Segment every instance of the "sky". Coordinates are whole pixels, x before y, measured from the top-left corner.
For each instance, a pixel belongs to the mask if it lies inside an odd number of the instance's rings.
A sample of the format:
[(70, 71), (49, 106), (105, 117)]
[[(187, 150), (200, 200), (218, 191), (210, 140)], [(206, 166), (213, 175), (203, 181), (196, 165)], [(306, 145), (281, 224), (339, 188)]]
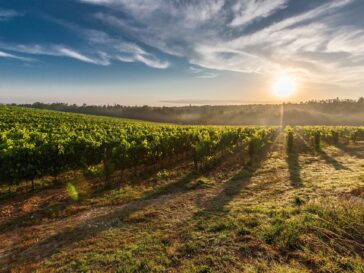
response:
[(344, 98), (354, 99), (364, 95), (364, 0), (144, 0), (0, 0), (0, 103), (60, 102), (97, 104), (152, 105), (215, 104), (270, 103), (282, 100), (273, 93), (273, 86), (282, 77), (288, 77), (295, 82), (295, 93), (287, 100), (295, 102), (313, 99)]

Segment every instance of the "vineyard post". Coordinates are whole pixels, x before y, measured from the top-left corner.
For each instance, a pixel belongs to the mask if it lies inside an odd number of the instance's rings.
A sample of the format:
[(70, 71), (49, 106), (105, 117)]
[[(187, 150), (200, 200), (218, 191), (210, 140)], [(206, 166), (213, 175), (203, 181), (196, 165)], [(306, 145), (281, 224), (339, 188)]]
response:
[(287, 133), (286, 139), (287, 151), (289, 153), (291, 153), (293, 151), (293, 147), (294, 135), (292, 130), (290, 128)]
[(193, 157), (194, 167), (196, 171), (198, 170), (198, 166), (197, 153), (194, 147), (193, 152)]
[(283, 129), (284, 125), (284, 102), (282, 102), (281, 106), (280, 121), (281, 130)]
[(339, 132), (337, 131), (332, 130), (334, 131), (332, 131), (333, 143), (334, 145), (338, 145), (339, 143)]
[(103, 160), (103, 168), (106, 182), (109, 182), (112, 169), (111, 171), (111, 169), (110, 162), (112, 150), (112, 146), (108, 145), (107, 145), (105, 149)]
[(255, 150), (256, 146), (255, 148), (256, 145), (255, 140), (254, 138), (250, 140), (248, 146), (248, 151), (250, 158), (251, 161), (253, 161), (254, 157), (256, 151)]
[(317, 132), (317, 130), (314, 134), (314, 147), (316, 151), (319, 151), (321, 148), (321, 136), (320, 132)]

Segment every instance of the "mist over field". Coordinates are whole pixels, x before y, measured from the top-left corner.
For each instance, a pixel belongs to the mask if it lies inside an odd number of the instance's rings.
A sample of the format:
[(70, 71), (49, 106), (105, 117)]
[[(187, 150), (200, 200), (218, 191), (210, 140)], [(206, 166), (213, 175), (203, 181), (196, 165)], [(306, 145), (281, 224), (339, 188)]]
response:
[[(101, 115), (144, 120), (149, 121), (183, 124), (210, 125), (281, 125), (281, 111), (282, 105), (278, 104), (260, 104), (238, 105), (222, 105), (216, 106), (210, 105), (198, 106), (162, 107), (138, 106), (106, 105), (102, 106), (84, 105), (81, 106), (59, 103), (50, 104), (38, 103), (24, 106), (42, 109), (47, 109), (79, 113)], [(364, 98), (356, 100), (342, 100), (338, 99), (321, 101), (314, 101), (302, 103), (284, 103), (284, 115), (283, 122), (287, 125), (364, 125)]]

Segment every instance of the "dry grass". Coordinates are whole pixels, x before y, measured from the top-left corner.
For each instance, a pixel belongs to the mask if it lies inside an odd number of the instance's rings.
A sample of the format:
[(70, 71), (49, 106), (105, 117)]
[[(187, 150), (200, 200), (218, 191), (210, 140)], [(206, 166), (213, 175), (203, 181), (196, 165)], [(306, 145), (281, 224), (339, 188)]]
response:
[[(364, 201), (363, 197), (364, 181), (364, 159), (360, 158), (361, 148), (349, 147), (355, 153), (332, 146), (323, 147), (324, 154), (315, 153), (296, 140), (295, 146), (301, 148), (288, 157), (281, 135), (267, 153), (251, 164), (247, 164), (240, 155), (231, 155), (212, 169), (201, 174), (192, 173), (193, 165), (187, 164), (163, 170), (137, 183), (125, 183), (115, 188), (86, 194), (87, 188), (79, 194), (79, 200), (71, 200), (64, 191), (55, 191), (52, 196), (60, 196), (57, 202), (50, 200), (44, 203), (51, 191), (45, 191), (26, 199), (20, 200), (15, 204), (37, 203), (36, 209), (15, 213), (19, 219), (4, 214), (0, 224), (2, 232), (0, 240), (4, 242), (0, 257), (2, 271), (12, 268), (14, 272), (29, 272), (35, 269), (39, 272), (237, 272), (364, 272)], [(33, 219), (21, 218), (25, 215), (33, 215)], [(10, 201), (0, 207), (13, 206)], [(76, 182), (75, 189), (83, 189)], [(53, 213), (44, 213), (52, 207)]]

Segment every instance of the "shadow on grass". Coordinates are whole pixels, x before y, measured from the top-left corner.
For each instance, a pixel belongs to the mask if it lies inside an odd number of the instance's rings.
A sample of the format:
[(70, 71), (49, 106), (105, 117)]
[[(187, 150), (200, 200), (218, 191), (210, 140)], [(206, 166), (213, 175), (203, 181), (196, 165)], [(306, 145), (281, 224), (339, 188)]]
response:
[(303, 185), (302, 179), (301, 176), (301, 168), (299, 162), (299, 157), (298, 153), (294, 150), (290, 152), (287, 152), (287, 157), (286, 159), (289, 171), (291, 185), (297, 188), (304, 186)]
[[(132, 168), (128, 168), (122, 172), (122, 177), (120, 174), (120, 170), (115, 170), (110, 176), (111, 181), (107, 182), (104, 175), (90, 176), (84, 175), (81, 170), (75, 170), (65, 171), (64, 173), (60, 174), (57, 180), (50, 176), (46, 176), (35, 179), (35, 187), (34, 191), (31, 187), (30, 181), (24, 181), (17, 185), (10, 185), (11, 191), (6, 191), (4, 190), (0, 191), (0, 202), (11, 200), (18, 198), (24, 199), (28, 197), (31, 197), (43, 191), (48, 190), (64, 188), (67, 183), (81, 176), (91, 182), (92, 186), (97, 186), (94, 191), (94, 194), (99, 195), (101, 194), (117, 188), (120, 186), (120, 177), (124, 180), (130, 180), (134, 184), (138, 183), (153, 176), (161, 170), (173, 168), (176, 164), (182, 164), (190, 161), (193, 155), (183, 154), (172, 158), (151, 164), (152, 165), (140, 165), (136, 167), (137, 172)], [(8, 185), (0, 185), (3, 188), (8, 188)], [(13, 191), (14, 186), (17, 190)]]
[(329, 155), (323, 150), (322, 149), (318, 151), (318, 152), (322, 159), (324, 159), (327, 163), (332, 165), (336, 170), (346, 170), (351, 171), (351, 169), (347, 167)]
[[(20, 265), (28, 262), (37, 263), (44, 259), (62, 251), (81, 241), (86, 240), (114, 227), (118, 227), (124, 224), (128, 217), (134, 213), (142, 210), (157, 203), (162, 203), (174, 198), (174, 194), (181, 194), (193, 190), (188, 187), (189, 183), (193, 181), (204, 173), (198, 173), (191, 171), (179, 179), (166, 185), (161, 186), (146, 193), (141, 198), (136, 198), (123, 205), (114, 208), (112, 212), (99, 216), (94, 217), (90, 219), (86, 219), (72, 227), (66, 228), (26, 249), (17, 249), (15, 246), (3, 255), (0, 259), (0, 264), (10, 267), (16, 265)], [(231, 185), (225, 189), (233, 196), (239, 192), (233, 189), (235, 183), (235, 187), (239, 187), (239, 180), (231, 181)], [(245, 167), (252, 175), (259, 166), (260, 159)], [(229, 202), (229, 200), (221, 200), (219, 205), (223, 207), (225, 202)], [(221, 199), (218, 196), (216, 200)]]
[[(113, 227), (116, 227), (124, 223), (128, 216), (136, 212), (140, 211), (157, 202), (163, 202), (172, 199), (174, 194), (182, 193), (194, 190), (188, 187), (189, 183), (193, 181), (202, 175), (208, 174), (211, 170), (207, 170), (202, 173), (197, 173), (192, 170), (178, 180), (162, 186), (145, 193), (142, 197), (131, 200), (115, 209), (110, 213), (85, 220), (76, 226), (66, 229), (34, 245), (23, 251), (14, 248), (5, 253), (2, 258), (0, 256), (0, 265), (3, 264), (10, 266), (17, 264), (25, 263), (30, 261), (36, 263), (47, 257), (60, 252), (73, 244), (90, 238), (100, 233)], [(215, 165), (217, 168), (229, 161), (235, 161), (235, 157), (231, 156), (228, 158), (223, 158)], [(20, 254), (24, 258), (19, 258)], [(11, 257), (19, 257), (16, 259)]]
[[(113, 175), (114, 182), (110, 183), (106, 183), (100, 178), (88, 178), (91, 185), (94, 185), (96, 180), (102, 187), (97, 187), (81, 197), (80, 202), (76, 203), (72, 200), (68, 199), (62, 202), (39, 208), (39, 209), (22, 214), (14, 218), (7, 220), (0, 221), (0, 232), (4, 232), (11, 229), (16, 228), (30, 226), (46, 220), (52, 221), (56, 218), (58, 219), (72, 216), (83, 211), (88, 209), (82, 207), (86, 204), (81, 201), (83, 201), (107, 195), (109, 193), (121, 187), (121, 185), (139, 185), (157, 174), (163, 168), (155, 168), (157, 169), (150, 170), (144, 173), (131, 174), (122, 178), (129, 180), (128, 183), (121, 184), (116, 175)], [(43, 188), (33, 192), (24, 194), (24, 196), (18, 195), (15, 197), (18, 199), (22, 198), (27, 199), (46, 189)], [(57, 217), (58, 214), (62, 214), (62, 211), (66, 210), (70, 206), (81, 208), (67, 212), (67, 215)], [(135, 199), (121, 201), (119, 205), (135, 200)], [(57, 185), (58, 189), (64, 188), (66, 184)], [(187, 162), (178, 162), (183, 166)], [(169, 169), (173, 168), (170, 166), (163, 166)], [(150, 181), (146, 183), (155, 183)], [(53, 187), (52, 189), (57, 189)]]
[[(6, 232), (11, 230), (15, 228), (19, 228), (33, 225), (43, 221), (43, 220), (48, 219), (51, 221), (52, 214), (60, 212), (67, 208), (71, 204), (75, 204), (71, 200), (63, 203), (57, 203), (42, 209), (39, 209), (31, 212), (25, 213), (17, 217), (0, 223), (0, 232)], [(81, 210), (76, 211), (78, 214)], [(70, 214), (66, 216), (71, 216)]]
[[(351, 169), (347, 167), (329, 155), (323, 150), (321, 149), (316, 150), (316, 149), (311, 148), (311, 151), (315, 153), (318, 153), (322, 159), (324, 159), (326, 162), (327, 163), (331, 165), (337, 170), (347, 170), (351, 171)], [(299, 136), (299, 140), (302, 145), (303, 143), (307, 148), (311, 147), (309, 145), (302, 136), (298, 133), (296, 134)], [(301, 145), (297, 143), (296, 147), (298, 147)]]
[(337, 147), (344, 152), (351, 156), (355, 157), (359, 159), (364, 159), (364, 147), (356, 148), (349, 147), (343, 144), (338, 144)]
[(186, 190), (185, 185), (197, 177), (194, 172), (190, 172), (185, 176), (173, 183), (163, 186), (156, 191), (154, 191), (147, 193), (142, 197), (119, 207), (111, 213), (101, 216), (85, 220), (75, 227), (69, 228), (38, 243), (23, 251), (18, 252), (22, 258), (15, 254), (13, 249), (8, 253), (5, 252), (0, 259), (0, 264), (10, 267), (15, 263), (17, 264), (27, 261), (38, 262), (45, 258), (57, 253), (61, 251), (74, 243), (87, 239), (113, 227), (116, 227), (123, 222), (125, 218), (138, 211), (142, 210), (150, 205), (155, 201), (165, 195), (167, 199), (169, 194)]
[(251, 180), (258, 169), (259, 169), (266, 158), (267, 154), (271, 151), (274, 144), (278, 141), (278, 136), (276, 136), (275, 140), (267, 145), (263, 150), (252, 159), (245, 164), (236, 175), (226, 182), (222, 191), (217, 195), (203, 204), (202, 205), (205, 211), (224, 211), (225, 206), (231, 202), (241, 191), (245, 187), (250, 184)]

